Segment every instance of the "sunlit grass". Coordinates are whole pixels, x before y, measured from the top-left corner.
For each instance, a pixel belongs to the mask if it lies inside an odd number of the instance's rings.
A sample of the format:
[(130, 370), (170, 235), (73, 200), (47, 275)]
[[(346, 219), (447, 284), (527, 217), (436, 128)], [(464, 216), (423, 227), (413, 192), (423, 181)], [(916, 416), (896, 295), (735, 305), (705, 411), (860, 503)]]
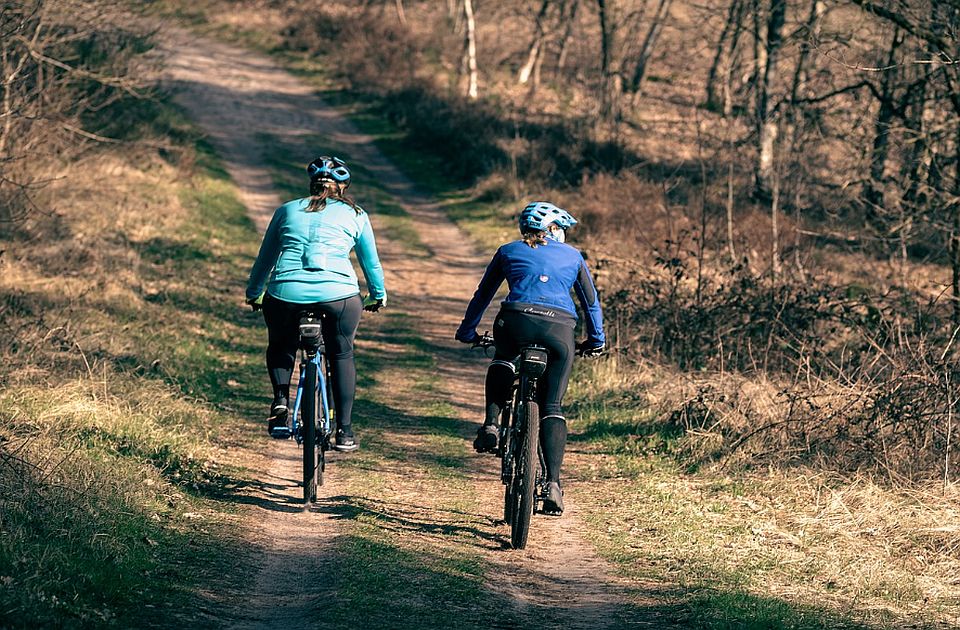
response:
[[(47, 191), (64, 209), (57, 218), (62, 227), (45, 235), (42, 248), (24, 248), (17, 242), (0, 244), (10, 252), (0, 284), (0, 294), (16, 339), (2, 348), (4, 363), (0, 374), (0, 558), (0, 625), (7, 627), (67, 627), (136, 626), (159, 610), (170, 620), (174, 610), (195, 605), (200, 593), (196, 586), (242, 555), (233, 547), (231, 511), (208, 500), (245, 481), (243, 471), (222, 455), (222, 444), (242, 441), (242, 411), (250, 407), (239, 385), (253, 359), (244, 344), (250, 326), (234, 298), (256, 243), (253, 227), (206, 146), (196, 148), (196, 170), (181, 172), (155, 155), (138, 155), (135, 168), (127, 156), (107, 150), (69, 168), (69, 186), (55, 182)], [(161, 109), (164, 127), (186, 124), (171, 109)]]

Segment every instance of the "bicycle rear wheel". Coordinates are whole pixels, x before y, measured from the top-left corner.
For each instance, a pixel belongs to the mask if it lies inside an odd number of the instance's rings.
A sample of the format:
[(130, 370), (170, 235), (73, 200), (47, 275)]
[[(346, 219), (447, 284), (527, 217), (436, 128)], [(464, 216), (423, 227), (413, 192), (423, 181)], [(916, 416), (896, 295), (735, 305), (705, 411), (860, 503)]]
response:
[(321, 448), (318, 444), (317, 437), (317, 366), (315, 362), (309, 360), (305, 370), (303, 390), (303, 398), (301, 410), (301, 422), (303, 457), (303, 489), (304, 503), (313, 503), (316, 499)]
[(513, 503), (515, 507), (512, 520), (511, 542), (514, 549), (523, 549), (526, 544), (535, 501), (535, 480), (538, 463), (539, 421), (539, 410), (536, 402), (527, 401), (522, 404), (520, 419), (522, 429), (520, 439), (516, 445), (518, 457), (513, 489)]

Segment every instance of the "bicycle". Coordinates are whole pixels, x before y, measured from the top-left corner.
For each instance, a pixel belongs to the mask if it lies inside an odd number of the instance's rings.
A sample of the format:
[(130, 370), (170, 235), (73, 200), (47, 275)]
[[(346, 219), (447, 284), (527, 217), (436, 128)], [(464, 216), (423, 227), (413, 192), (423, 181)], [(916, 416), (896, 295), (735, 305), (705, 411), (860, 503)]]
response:
[[(540, 419), (537, 398), (537, 383), (546, 370), (548, 356), (545, 347), (530, 344), (522, 347), (519, 356), (514, 360), (516, 376), (508, 402), (501, 412), (497, 454), (501, 461), (501, 481), (504, 485), (504, 521), (511, 526), (511, 546), (515, 549), (524, 549), (527, 542), (531, 520), (534, 513), (545, 513), (542, 508), (546, 493), (546, 468), (539, 442)], [(490, 347), (495, 342), (486, 332), (474, 343), (474, 347)]]
[(330, 450), (330, 442), (332, 435), (332, 395), (329, 365), (325, 358), (320, 314), (305, 310), (299, 318), (299, 346), (300, 350), (299, 371), (300, 376), (291, 417), (291, 426), (277, 427), (271, 431), (271, 436), (280, 439), (294, 438), (303, 451), (303, 495), (305, 505), (316, 501), (317, 487), (323, 485), (326, 451)]

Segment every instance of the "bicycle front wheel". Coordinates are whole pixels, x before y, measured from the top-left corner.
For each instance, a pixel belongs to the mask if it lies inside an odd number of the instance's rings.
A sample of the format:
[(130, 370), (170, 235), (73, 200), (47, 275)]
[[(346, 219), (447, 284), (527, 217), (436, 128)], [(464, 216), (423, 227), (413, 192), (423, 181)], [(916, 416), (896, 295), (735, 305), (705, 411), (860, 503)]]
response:
[(504, 485), (504, 499), (503, 518), (506, 524), (511, 525), (513, 521), (513, 515), (515, 508), (513, 485), (515, 466), (515, 459), (511, 442), (513, 427), (511, 420), (514, 403), (506, 406), (501, 415), (500, 441), (499, 446), (501, 461), (501, 480)]
[(513, 493), (513, 500), (515, 507), (512, 520), (511, 541), (513, 548), (522, 549), (526, 546), (535, 500), (535, 488), (536, 472), (539, 461), (538, 455), (539, 427), (539, 411), (537, 403), (527, 400), (522, 406), (520, 418), (523, 427), (519, 441), (516, 445), (518, 458)]
[(304, 376), (303, 397), (301, 412), (301, 422), (303, 457), (303, 491), (304, 503), (310, 504), (316, 500), (319, 464), (320, 448), (317, 442), (317, 366), (315, 362), (311, 361), (307, 363)]
[(332, 394), (331, 381), (327, 361), (323, 359), (323, 372), (318, 370), (318, 374), (324, 374), (316, 389), (318, 410), (316, 423), (317, 433), (318, 464), (316, 470), (317, 486), (323, 486), (324, 482), (326, 451), (330, 449), (332, 410)]

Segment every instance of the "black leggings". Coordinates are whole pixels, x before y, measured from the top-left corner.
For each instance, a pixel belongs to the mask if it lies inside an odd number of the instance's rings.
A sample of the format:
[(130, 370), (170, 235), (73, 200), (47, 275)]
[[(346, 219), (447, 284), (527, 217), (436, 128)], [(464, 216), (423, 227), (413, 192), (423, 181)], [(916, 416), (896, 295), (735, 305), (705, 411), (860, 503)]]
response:
[(573, 326), (568, 323), (515, 311), (501, 311), (495, 319), (494, 336), (496, 347), (495, 357), (488, 370), (486, 380), (486, 423), (496, 423), (501, 411), (509, 398), (514, 377), (511, 361), (518, 356), (522, 347), (529, 344), (536, 344), (546, 348), (548, 355), (548, 364), (544, 374), (539, 381), (538, 395), (542, 418), (540, 436), (549, 481), (558, 481), (563, 457), (567, 433), (566, 422), (562, 415), (562, 401), (567, 388), (573, 362), (575, 347)]
[(330, 366), (335, 414), (338, 425), (345, 429), (350, 428), (356, 385), (356, 372), (353, 348), (354, 337), (361, 317), (362, 303), (359, 295), (335, 301), (306, 304), (291, 303), (273, 297), (267, 294), (263, 302), (263, 316), (268, 329), (268, 345), (266, 353), (266, 365), (276, 395), (281, 394), (289, 399), (289, 388), (299, 343), (299, 314), (306, 309), (321, 313), (322, 334), (325, 346), (325, 354)]
[[(575, 350), (573, 326), (565, 322), (558, 322), (536, 315), (504, 310), (497, 314), (494, 327), (494, 337), (496, 348), (493, 367), (510, 361), (519, 355), (521, 348), (526, 345), (535, 344), (546, 348), (548, 355), (548, 364), (544, 375), (539, 380), (539, 400), (542, 416), (562, 416), (562, 401), (569, 381)], [(512, 376), (507, 380), (505, 372), (502, 379), (496, 379), (493, 392), (488, 390), (488, 398), (492, 397), (505, 401), (509, 394)]]

